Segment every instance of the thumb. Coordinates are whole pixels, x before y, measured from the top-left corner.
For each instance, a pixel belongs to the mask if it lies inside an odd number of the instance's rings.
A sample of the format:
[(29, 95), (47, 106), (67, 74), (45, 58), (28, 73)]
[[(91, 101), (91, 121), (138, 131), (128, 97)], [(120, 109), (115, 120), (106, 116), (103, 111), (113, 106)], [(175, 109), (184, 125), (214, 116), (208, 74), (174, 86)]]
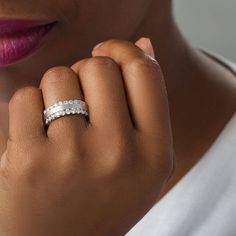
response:
[(140, 38), (137, 42), (136, 40), (135, 44), (137, 46), (146, 53), (150, 55), (151, 57), (155, 58), (155, 53), (150, 39), (145, 37)]

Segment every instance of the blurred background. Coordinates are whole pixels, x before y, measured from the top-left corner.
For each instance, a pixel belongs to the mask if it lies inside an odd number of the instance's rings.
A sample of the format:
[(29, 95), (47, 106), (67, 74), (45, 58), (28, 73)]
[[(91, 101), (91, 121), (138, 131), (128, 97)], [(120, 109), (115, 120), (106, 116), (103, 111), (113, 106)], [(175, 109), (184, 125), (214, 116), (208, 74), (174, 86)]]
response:
[(195, 46), (200, 47), (206, 48), (218, 53), (227, 58), (236, 62), (236, 4), (236, 0), (174, 0), (174, 10), (176, 17), (176, 19), (182, 31), (185, 35)]

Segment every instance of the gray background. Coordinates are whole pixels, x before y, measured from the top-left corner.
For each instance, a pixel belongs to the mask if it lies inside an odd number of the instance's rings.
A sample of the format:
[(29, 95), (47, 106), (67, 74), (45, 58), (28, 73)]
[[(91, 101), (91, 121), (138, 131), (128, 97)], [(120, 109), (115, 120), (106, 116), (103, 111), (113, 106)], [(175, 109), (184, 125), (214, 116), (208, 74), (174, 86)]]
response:
[(236, 0), (173, 0), (174, 4), (174, 10), (176, 17), (177, 22), (178, 22), (181, 29), (184, 33), (186, 37), (190, 41), (196, 46), (207, 48), (224, 56), (236, 62)]

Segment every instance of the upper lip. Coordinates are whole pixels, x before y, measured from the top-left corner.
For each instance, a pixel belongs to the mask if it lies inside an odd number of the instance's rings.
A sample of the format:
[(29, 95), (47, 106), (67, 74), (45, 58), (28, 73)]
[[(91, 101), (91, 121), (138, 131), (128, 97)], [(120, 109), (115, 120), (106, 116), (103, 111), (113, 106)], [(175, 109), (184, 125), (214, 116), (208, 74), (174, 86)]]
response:
[(50, 21), (35, 20), (13, 19), (15, 20), (0, 19), (0, 37), (5, 36), (12, 35), (20, 33), (22, 33), (36, 27), (42, 26), (54, 23), (56, 22)]

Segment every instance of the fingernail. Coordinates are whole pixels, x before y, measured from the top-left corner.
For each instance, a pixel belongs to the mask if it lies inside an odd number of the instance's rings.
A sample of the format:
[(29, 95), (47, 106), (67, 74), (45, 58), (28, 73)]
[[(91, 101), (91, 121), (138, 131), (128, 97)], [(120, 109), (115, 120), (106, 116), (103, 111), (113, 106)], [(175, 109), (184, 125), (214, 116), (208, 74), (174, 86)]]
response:
[(147, 54), (154, 58), (155, 58), (155, 54), (154, 51), (150, 38), (146, 37), (141, 37), (135, 44)]
[(100, 47), (104, 42), (102, 42), (98, 44), (92, 49), (94, 50)]
[(150, 38), (147, 38), (147, 46), (149, 50), (150, 55), (155, 58), (155, 54), (153, 46), (151, 42)]

